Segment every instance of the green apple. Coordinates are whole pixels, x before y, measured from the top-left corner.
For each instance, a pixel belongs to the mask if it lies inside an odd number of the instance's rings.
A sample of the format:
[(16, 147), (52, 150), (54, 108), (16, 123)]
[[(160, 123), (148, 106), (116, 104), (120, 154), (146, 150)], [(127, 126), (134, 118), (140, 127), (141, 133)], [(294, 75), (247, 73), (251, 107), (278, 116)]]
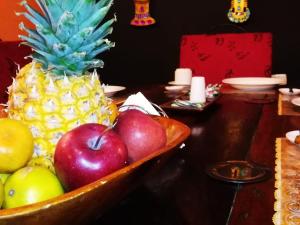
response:
[(3, 208), (12, 208), (34, 203), (50, 199), (63, 194), (64, 192), (61, 184), (57, 177), (49, 170), (47, 168), (35, 166), (28, 166), (18, 170), (8, 177), (8, 178), (4, 185), (4, 195)]

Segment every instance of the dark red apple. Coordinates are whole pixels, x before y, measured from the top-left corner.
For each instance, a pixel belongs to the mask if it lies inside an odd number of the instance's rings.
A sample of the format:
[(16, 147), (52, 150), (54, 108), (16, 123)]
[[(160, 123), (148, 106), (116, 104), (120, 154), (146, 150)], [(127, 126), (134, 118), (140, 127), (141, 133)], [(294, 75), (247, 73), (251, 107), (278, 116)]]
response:
[(54, 157), (54, 166), (57, 175), (65, 189), (69, 191), (99, 179), (104, 176), (109, 174), (125, 166), (127, 162), (128, 154), (126, 146), (118, 134), (116, 134), (113, 130), (106, 127), (106, 126), (94, 123), (88, 123), (80, 126), (64, 134), (57, 144)]
[(135, 109), (130, 109), (120, 113), (117, 120), (114, 130), (119, 134), (126, 145), (128, 150), (128, 159), (129, 163), (134, 162), (152, 153), (165, 145), (167, 140), (166, 131), (164, 127), (160, 123), (155, 120), (149, 115)]

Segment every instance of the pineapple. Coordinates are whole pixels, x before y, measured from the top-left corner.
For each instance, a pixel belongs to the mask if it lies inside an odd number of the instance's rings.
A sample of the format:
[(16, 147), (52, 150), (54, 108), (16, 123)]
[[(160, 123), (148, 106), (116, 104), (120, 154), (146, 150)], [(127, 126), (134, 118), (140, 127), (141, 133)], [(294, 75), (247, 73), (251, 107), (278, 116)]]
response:
[[(48, 167), (53, 171), (53, 158), (56, 144), (61, 136), (66, 132), (82, 124), (91, 122), (100, 123), (108, 126), (112, 125), (116, 112), (116, 107), (112, 107), (111, 100), (105, 96), (95, 68), (103, 67), (103, 61), (95, 57), (99, 54), (109, 49), (115, 45), (104, 37), (112, 33), (112, 25), (117, 19), (113, 18), (103, 23), (101, 23), (112, 4), (112, 0), (36, 0), (42, 13), (37, 12), (25, 0), (20, 3), (26, 8), (27, 12), (16, 14), (22, 15), (35, 24), (37, 30), (26, 28), (22, 22), (20, 28), (28, 33), (28, 36), (20, 35), (22, 40), (33, 49), (32, 62), (20, 69), (12, 84), (8, 89), (9, 97), (7, 105), (9, 118), (20, 120), (29, 126), (34, 138), (34, 153), (29, 165), (40, 165)], [(94, 69), (91, 73), (87, 70)]]

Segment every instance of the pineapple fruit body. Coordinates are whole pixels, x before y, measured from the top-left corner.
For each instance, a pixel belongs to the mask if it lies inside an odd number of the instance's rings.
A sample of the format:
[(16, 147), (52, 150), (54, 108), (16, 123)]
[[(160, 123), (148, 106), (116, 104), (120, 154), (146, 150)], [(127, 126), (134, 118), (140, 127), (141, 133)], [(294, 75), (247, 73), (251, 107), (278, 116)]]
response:
[(13, 119), (20, 120), (29, 126), (34, 138), (34, 153), (29, 165), (40, 165), (48, 167), (53, 171), (53, 158), (56, 144), (62, 135), (66, 132), (84, 123), (100, 123), (108, 126), (112, 125), (115, 115), (110, 106), (112, 103), (104, 94), (103, 89), (96, 73), (79, 76), (56, 76), (43, 71), (41, 64), (32, 62), (21, 69), (9, 89), (8, 112), (8, 116)]

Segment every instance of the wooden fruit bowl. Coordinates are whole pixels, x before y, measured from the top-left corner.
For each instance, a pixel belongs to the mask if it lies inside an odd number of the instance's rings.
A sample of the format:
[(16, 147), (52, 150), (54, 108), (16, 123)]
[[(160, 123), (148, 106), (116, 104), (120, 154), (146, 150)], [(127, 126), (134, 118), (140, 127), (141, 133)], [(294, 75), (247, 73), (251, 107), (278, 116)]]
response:
[(0, 225), (8, 224), (19, 225), (33, 225), (37, 224), (46, 225), (64, 225), (87, 224), (90, 219), (100, 215), (119, 201), (139, 184), (144, 176), (156, 167), (157, 163), (164, 161), (173, 151), (178, 146), (190, 135), (190, 129), (182, 123), (172, 119), (161, 117), (154, 117), (166, 128), (167, 134), (167, 143), (165, 147), (160, 149), (152, 154), (113, 173), (101, 179), (60, 196), (49, 200), (38, 203), (10, 209), (0, 210)]

